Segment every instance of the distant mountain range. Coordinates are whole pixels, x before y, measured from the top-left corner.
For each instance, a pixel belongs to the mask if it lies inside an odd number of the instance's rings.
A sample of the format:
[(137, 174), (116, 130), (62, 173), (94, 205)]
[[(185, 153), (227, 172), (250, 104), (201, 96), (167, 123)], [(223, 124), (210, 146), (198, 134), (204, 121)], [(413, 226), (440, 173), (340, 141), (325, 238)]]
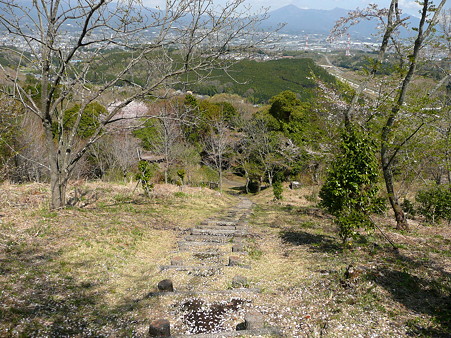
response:
[[(270, 12), (269, 17), (263, 24), (265, 28), (275, 27), (282, 22), (286, 24), (281, 31), (282, 33), (293, 34), (329, 34), (336, 21), (347, 15), (349, 11), (341, 8), (337, 8), (329, 10), (307, 9), (302, 9), (294, 5), (289, 5)], [(364, 21), (352, 27), (349, 32), (352, 36), (360, 38), (365, 38), (369, 37), (376, 32), (377, 23), (373, 21)], [(410, 22), (415, 25), (419, 23), (419, 18), (411, 17)], [(405, 29), (401, 34), (405, 37), (411, 35), (411, 31)]]
[[(340, 8), (336, 8), (328, 10), (312, 9), (302, 9), (294, 5), (289, 5), (273, 11), (269, 12), (269, 18), (263, 22), (261, 27), (265, 29), (272, 29), (283, 23), (287, 23), (280, 32), (290, 34), (321, 34), (328, 35), (333, 27), (336, 21), (348, 14), (349, 10)], [(369, 37), (376, 32), (377, 23), (373, 21), (364, 21), (350, 28), (350, 34), (354, 37), (364, 39)], [(29, 13), (32, 18), (37, 18), (36, 10), (32, 7), (32, 0), (19, 0), (15, 3), (25, 8), (30, 8)], [(297, 0), (298, 6), (313, 5), (315, 1), (326, 1), (328, 5), (332, 5), (333, 0)], [(23, 16), (23, 12), (17, 11), (17, 17), (22, 17), (22, 24), (26, 26), (32, 23), (29, 18)], [(405, 37), (412, 35), (412, 30), (404, 30), (400, 36)], [(149, 9), (149, 12), (143, 14), (150, 17), (153, 13), (160, 12), (156, 9)], [(414, 25), (418, 25), (419, 19), (415, 17), (411, 17), (410, 22)], [(182, 25), (191, 18), (188, 16), (179, 20), (178, 23)], [(1, 8), (5, 5), (0, 5), (0, 12), (5, 12), (4, 17), (10, 16)], [(76, 30), (76, 26), (72, 27), (65, 27), (67, 31)], [(113, 9), (116, 3), (107, 4)], [(64, 1), (62, 6), (69, 6)], [(357, 0), (352, 0), (348, 5), (352, 2)]]

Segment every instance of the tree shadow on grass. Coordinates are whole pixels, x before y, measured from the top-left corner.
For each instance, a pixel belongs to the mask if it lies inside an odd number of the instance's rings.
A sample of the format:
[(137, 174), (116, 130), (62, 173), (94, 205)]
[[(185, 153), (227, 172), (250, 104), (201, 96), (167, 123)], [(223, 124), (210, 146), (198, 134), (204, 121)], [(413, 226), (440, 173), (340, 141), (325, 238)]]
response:
[(316, 234), (312, 234), (304, 231), (298, 230), (285, 230), (280, 232), (280, 237), (284, 243), (298, 246), (303, 245), (308, 245), (310, 250), (318, 252), (333, 252), (342, 251), (342, 245), (333, 237), (325, 235)]
[(437, 325), (433, 327), (423, 327), (420, 322), (409, 321), (407, 324), (409, 327), (408, 335), (415, 336), (442, 337), (451, 337), (451, 288), (443, 283), (440, 283), (435, 280), (423, 279), (408, 272), (394, 269), (380, 269), (377, 273), (370, 275), (369, 278), (390, 292), (394, 299), (408, 308), (416, 312), (426, 314), (432, 316)]
[(20, 246), (1, 253), (0, 264), (2, 271), (0, 278), (0, 332), (2, 337), (18, 336), (23, 337), (62, 337), (77, 336), (82, 337), (129, 336), (136, 324), (123, 308), (110, 308), (105, 305), (104, 298), (107, 291), (103, 291), (93, 282), (79, 282), (67, 272), (71, 267), (62, 264), (59, 252), (37, 247), (31, 248)]
[(245, 186), (233, 186), (235, 187), (230, 187), (227, 192), (232, 195), (237, 195), (246, 194), (246, 190)]

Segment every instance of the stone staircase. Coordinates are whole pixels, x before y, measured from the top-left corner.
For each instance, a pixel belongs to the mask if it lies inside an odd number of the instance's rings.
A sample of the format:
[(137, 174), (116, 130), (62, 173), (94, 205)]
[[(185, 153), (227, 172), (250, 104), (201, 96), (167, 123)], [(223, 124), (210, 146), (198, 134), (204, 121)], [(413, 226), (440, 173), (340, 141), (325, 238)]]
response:
[[(252, 268), (246, 250), (246, 240), (250, 235), (247, 220), (252, 211), (252, 202), (245, 198), (240, 198), (236, 206), (228, 210), (220, 217), (208, 219), (191, 229), (178, 241), (176, 250), (167, 265), (160, 266), (160, 272), (171, 277), (161, 281), (158, 285), (158, 291), (149, 293), (148, 297), (178, 297), (178, 301), (172, 305), (181, 318), (183, 329), (179, 325), (172, 325), (170, 319), (159, 319), (152, 322), (149, 328), (148, 335), (152, 337), (223, 337), (246, 336), (281, 336), (276, 328), (266, 326), (264, 316), (252, 307), (252, 301), (249, 296), (260, 292), (259, 289), (249, 288), (245, 272)], [(230, 287), (221, 289), (211, 285), (223, 275), (225, 269), (233, 269), (238, 273), (230, 282)], [(198, 279), (197, 286), (181, 282), (186, 280), (186, 274)], [(237, 325), (230, 327), (230, 318), (240, 321)], [(175, 331), (184, 331), (180, 334), (175, 334)], [(229, 326), (224, 324), (229, 319)], [(211, 302), (212, 296), (216, 300)]]

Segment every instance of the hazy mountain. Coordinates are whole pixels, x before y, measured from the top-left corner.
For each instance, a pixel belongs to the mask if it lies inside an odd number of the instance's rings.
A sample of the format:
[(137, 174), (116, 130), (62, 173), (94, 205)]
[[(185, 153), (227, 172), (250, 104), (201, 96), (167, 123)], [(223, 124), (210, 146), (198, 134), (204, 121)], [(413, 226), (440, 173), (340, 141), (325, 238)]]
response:
[[(364, 8), (368, 6), (369, 3), (374, 3), (378, 4), (381, 8), (389, 6), (390, 2), (389, 0), (365, 0), (367, 1), (359, 0), (291, 0), (292, 4), (300, 8), (309, 9), (322, 9), (329, 10), (338, 7), (348, 9)], [(400, 7), (401, 7), (404, 13), (412, 13), (418, 16), (418, 11), (421, 7), (413, 1), (403, 1)]]
[[(306, 9), (302, 9), (294, 5), (289, 5), (273, 11), (269, 13), (270, 15), (269, 19), (264, 22), (265, 27), (275, 27), (281, 23), (286, 23), (286, 25), (282, 30), (283, 33), (296, 34), (306, 33), (311, 34), (328, 34), (333, 27), (336, 21), (342, 17), (347, 15), (348, 10), (340, 8), (335, 8), (331, 10)], [(355, 37), (365, 38), (376, 32), (376, 22), (370, 21), (363, 21), (350, 29), (350, 33)], [(413, 18), (410, 20), (414, 23), (418, 22), (418, 18)], [(407, 35), (408, 31), (404, 30), (403, 35)]]
[[(270, 12), (270, 17), (262, 24), (264, 28), (274, 28), (281, 23), (286, 23), (286, 26), (282, 29), (281, 33), (298, 34), (306, 33), (309, 34), (328, 34), (336, 22), (339, 18), (347, 15), (348, 9), (336, 8), (330, 10), (310, 9), (302, 9), (297, 6), (313, 7), (317, 0), (297, 0), (298, 6), (294, 5), (289, 5)], [(365, 21), (349, 29), (351, 33), (354, 37), (365, 38), (370, 37), (376, 30), (376, 22)], [(32, 0), (18, 0), (17, 4), (24, 8), (28, 8), (28, 13), (32, 19), (36, 19), (37, 15), (36, 11), (32, 5)], [(31, 19), (23, 16), (23, 13), (16, 11), (15, 15), (22, 18), (21, 23), (25, 26), (34, 24)], [(150, 17), (159, 10), (146, 8), (146, 12), (140, 13), (144, 16)], [(75, 25), (67, 25), (62, 28), (68, 32), (80, 29)], [(180, 25), (184, 25), (192, 18), (188, 15), (176, 22)], [(0, 4), (0, 12), (3, 12), (5, 17), (10, 18), (7, 13), (2, 7), (5, 5)], [(112, 11), (115, 9), (116, 3), (107, 4)], [(411, 20), (416, 25), (419, 19), (413, 17)], [(335, 0), (328, 0), (327, 5), (331, 5)], [(67, 7), (67, 3), (63, 3), (63, 8)], [(407, 31), (404, 31), (403, 36), (407, 36)], [(0, 26), (1, 31), (3, 27)]]

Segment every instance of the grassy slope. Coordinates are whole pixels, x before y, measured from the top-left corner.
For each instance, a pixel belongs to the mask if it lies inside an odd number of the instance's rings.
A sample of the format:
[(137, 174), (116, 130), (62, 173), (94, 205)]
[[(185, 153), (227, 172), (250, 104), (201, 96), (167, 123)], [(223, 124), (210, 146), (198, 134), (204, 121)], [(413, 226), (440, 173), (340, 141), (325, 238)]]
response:
[(57, 212), (51, 212), (46, 208), (48, 191), (46, 186), (33, 184), (21, 186), (1, 185), (0, 190), (3, 197), (1, 204), (0, 259), (1, 264), (0, 287), (0, 336), (37, 336), (92, 335), (123, 336), (145, 322), (154, 306), (150, 300), (136, 302), (151, 291), (160, 279), (159, 265), (168, 264), (169, 254), (174, 249), (176, 237), (185, 230), (229, 205), (232, 199), (205, 189), (190, 189), (186, 187), (182, 195), (176, 187), (159, 186), (156, 197), (147, 200), (134, 191), (134, 185), (122, 186), (102, 184), (91, 184), (80, 188), (85, 206), (73, 208)]
[[(308, 200), (317, 193), (317, 188), (310, 187), (295, 191), (285, 190), (283, 203), (277, 204), (269, 202), (273, 191), (264, 191), (263, 195), (255, 198), (259, 203), (254, 220), (254, 228), (260, 235), (259, 245), (263, 255), (256, 267), (254, 279), (258, 285), (265, 285), (270, 296), (261, 302), (271, 304), (271, 297), (279, 301), (267, 311), (281, 315), (291, 335), (341, 337), (378, 335), (384, 337), (392, 337), (409, 335), (446, 336), (451, 332), (451, 230), (446, 224), (430, 227), (421, 225), (416, 221), (411, 221), (412, 232), (402, 233), (393, 230), (394, 223), (391, 217), (378, 216), (375, 221), (399, 248), (399, 253), (394, 252), (391, 247), (378, 231), (366, 234), (367, 240), (356, 241), (351, 250), (343, 250), (331, 219), (313, 206)], [(344, 278), (348, 264), (362, 268), (363, 272), (354, 280)]]
[[(0, 336), (88, 335), (125, 336), (129, 334), (143, 335), (150, 319), (162, 317), (174, 318), (174, 298), (145, 298), (159, 280), (173, 276), (160, 273), (157, 266), (167, 264), (177, 238), (183, 236), (187, 228), (235, 203), (235, 198), (204, 189), (184, 188), (184, 194), (180, 194), (177, 187), (160, 185), (155, 198), (148, 200), (139, 195), (133, 185), (90, 184), (77, 187), (84, 198), (77, 207), (52, 213), (47, 209), (48, 187), (37, 184), (17, 186), (2, 185), (0, 248)], [(393, 252), (385, 240), (377, 233), (370, 234), (368, 242), (358, 241), (352, 250), (342, 250), (331, 219), (317, 210), (310, 201), (317, 191), (317, 186), (294, 191), (285, 190), (283, 203), (273, 203), (270, 188), (251, 198), (257, 203), (251, 222), (254, 236), (246, 241), (252, 270), (245, 270), (250, 286), (264, 289), (262, 294), (250, 296), (254, 306), (264, 313), (268, 322), (283, 329), (286, 336), (322, 335), (336, 337), (378, 334), (383, 337), (426, 334), (444, 336), (450, 331), (451, 253), (450, 249), (451, 237), (449, 226), (424, 227), (412, 221), (412, 233), (399, 233), (386, 226), (391, 220), (382, 216), (377, 221), (400, 247), (399, 254)], [(205, 285), (226, 290), (233, 275), (244, 272), (229, 267), (221, 274), (203, 278), (187, 275), (176, 283), (179, 288)], [(344, 278), (345, 268), (351, 263), (366, 270), (354, 280)]]

